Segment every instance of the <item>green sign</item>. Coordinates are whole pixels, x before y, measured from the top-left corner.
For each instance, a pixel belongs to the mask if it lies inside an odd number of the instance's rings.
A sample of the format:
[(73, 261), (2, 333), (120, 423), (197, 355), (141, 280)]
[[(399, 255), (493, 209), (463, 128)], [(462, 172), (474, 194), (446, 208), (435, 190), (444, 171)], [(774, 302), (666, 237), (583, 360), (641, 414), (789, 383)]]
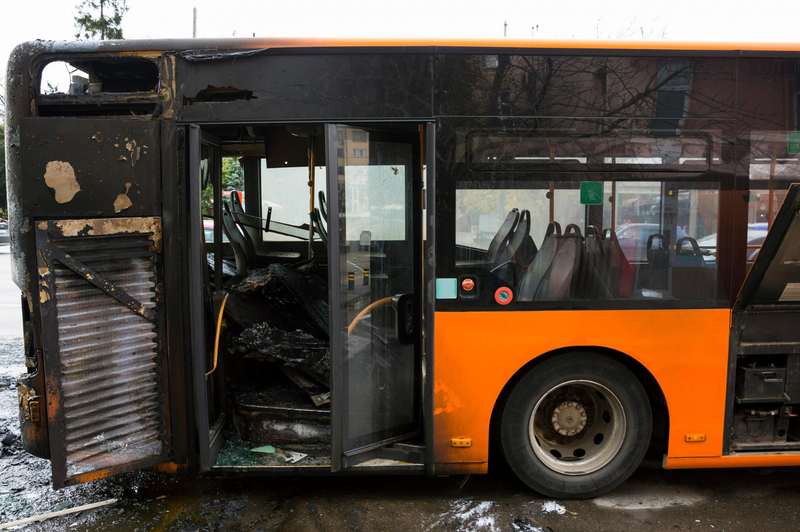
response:
[(584, 205), (597, 205), (602, 204), (603, 194), (603, 182), (580, 182), (580, 203)]
[(796, 154), (800, 153), (800, 131), (793, 131), (788, 133), (788, 145), (787, 150), (789, 154)]

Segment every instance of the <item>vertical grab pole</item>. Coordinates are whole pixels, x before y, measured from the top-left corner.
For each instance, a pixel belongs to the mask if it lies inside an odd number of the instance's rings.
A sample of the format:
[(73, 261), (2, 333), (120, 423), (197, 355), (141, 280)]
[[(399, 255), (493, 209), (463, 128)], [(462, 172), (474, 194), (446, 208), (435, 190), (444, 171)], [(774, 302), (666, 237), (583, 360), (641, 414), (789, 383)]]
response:
[[(550, 222), (554, 221), (554, 181), (550, 181), (549, 186), (549, 220)], [(550, 141), (550, 145), (549, 160), (550, 164), (555, 163), (555, 138), (551, 136)]]
[(309, 261), (313, 256), (314, 217), (315, 195), (315, 165), (314, 142), (314, 136), (309, 136), (309, 153), (308, 157), (309, 163), (309, 178), (308, 185), (310, 189), (309, 231), (308, 256)]

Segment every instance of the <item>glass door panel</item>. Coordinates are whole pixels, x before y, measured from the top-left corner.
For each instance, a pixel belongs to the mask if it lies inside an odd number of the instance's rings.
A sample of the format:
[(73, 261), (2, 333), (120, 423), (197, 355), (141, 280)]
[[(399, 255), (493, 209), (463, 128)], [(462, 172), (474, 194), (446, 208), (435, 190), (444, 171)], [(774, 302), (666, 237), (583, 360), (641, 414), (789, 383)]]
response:
[[(421, 216), (421, 185), (420, 142), (418, 133), (328, 125), (328, 181), (330, 202), (331, 252), (330, 266), (331, 306), (333, 471), (370, 459), (379, 447), (411, 436), (419, 430), (420, 414), (421, 344), (420, 340)], [(333, 236), (334, 227), (338, 229), (338, 238)]]
[[(213, 366), (213, 350), (208, 348), (207, 341), (209, 324), (215, 321), (218, 306), (212, 307), (212, 301), (218, 301), (222, 283), (221, 268), (215, 272), (214, 279), (210, 279), (207, 273), (206, 251), (214, 252), (215, 258), (222, 256), (222, 223), (214, 223), (214, 245), (205, 246), (204, 237), (202, 191), (213, 186), (215, 203), (221, 205), (221, 182), (222, 154), (220, 140), (195, 126), (189, 126), (189, 143), (190, 161), (188, 191), (188, 212), (187, 219), (190, 296), (193, 300), (188, 304), (189, 326), (192, 344), (194, 391), (198, 437), (198, 450), (201, 471), (206, 471), (211, 468), (224, 441), (223, 427), (225, 422), (225, 384), (224, 373), (219, 365), (214, 373), (206, 375)], [(215, 221), (221, 220), (221, 215), (216, 215)], [(211, 286), (212, 282), (215, 288), (212, 296)]]

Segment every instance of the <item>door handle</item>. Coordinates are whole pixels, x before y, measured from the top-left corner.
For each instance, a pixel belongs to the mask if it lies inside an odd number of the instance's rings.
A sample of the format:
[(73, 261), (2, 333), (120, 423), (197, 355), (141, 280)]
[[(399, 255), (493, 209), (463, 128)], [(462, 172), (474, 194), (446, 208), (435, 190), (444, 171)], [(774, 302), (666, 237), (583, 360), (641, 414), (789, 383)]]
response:
[(416, 323), (415, 300), (413, 294), (399, 294), (392, 297), (392, 307), (395, 312), (395, 336), (400, 344), (407, 345), (415, 343), (416, 337)]

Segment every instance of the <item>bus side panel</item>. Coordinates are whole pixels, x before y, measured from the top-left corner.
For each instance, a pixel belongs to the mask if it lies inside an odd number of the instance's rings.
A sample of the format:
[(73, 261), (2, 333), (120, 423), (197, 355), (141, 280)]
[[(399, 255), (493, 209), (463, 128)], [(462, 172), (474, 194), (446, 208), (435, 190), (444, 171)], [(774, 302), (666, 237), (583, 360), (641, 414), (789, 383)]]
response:
[[(690, 310), (479, 312), (437, 312), (435, 319), (434, 424), (436, 438), (434, 456), (437, 473), (483, 471), (488, 460), (490, 416), (504, 385), (524, 366), (539, 355), (555, 350), (577, 346), (595, 346), (619, 351), (638, 361), (653, 375), (664, 393), (669, 411), (669, 457), (716, 457), (722, 454), (727, 369), (730, 310), (726, 309)], [(706, 434), (705, 442), (685, 442), (686, 434)], [(472, 439), (470, 447), (455, 447), (454, 438)], [(463, 470), (466, 463), (474, 464), (472, 471)]]

